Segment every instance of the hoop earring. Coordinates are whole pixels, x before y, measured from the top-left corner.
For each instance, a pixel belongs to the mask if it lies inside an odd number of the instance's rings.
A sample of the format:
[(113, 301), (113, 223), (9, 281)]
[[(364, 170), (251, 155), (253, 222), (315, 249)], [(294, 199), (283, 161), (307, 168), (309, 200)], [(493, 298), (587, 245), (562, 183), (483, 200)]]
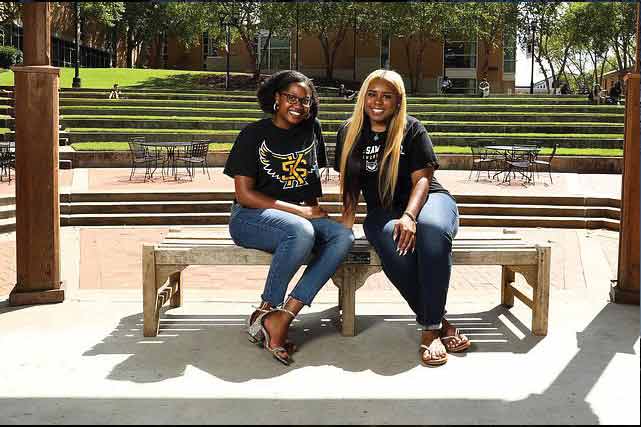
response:
[(277, 102), (274, 102), (273, 106), (273, 110), (274, 112), (278, 111), (279, 105)]

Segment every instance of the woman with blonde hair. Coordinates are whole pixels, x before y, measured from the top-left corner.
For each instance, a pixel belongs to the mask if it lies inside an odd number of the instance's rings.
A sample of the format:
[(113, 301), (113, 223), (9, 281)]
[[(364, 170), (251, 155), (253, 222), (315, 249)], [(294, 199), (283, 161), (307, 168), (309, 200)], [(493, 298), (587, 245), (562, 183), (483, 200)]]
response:
[(407, 114), (407, 102), (403, 79), (398, 73), (388, 70), (376, 70), (370, 74), (362, 84), (352, 116), (338, 129), (335, 168), (340, 174), (340, 186), (343, 203), (342, 222), (347, 227), (353, 227), (358, 202), (361, 190), (367, 206), (367, 213), (364, 223), (364, 232), (381, 259), (385, 273), (415, 313), (417, 322), (423, 327), (420, 348), (420, 359), (425, 366), (438, 366), (447, 362), (447, 352), (461, 352), (470, 347), (470, 341), (445, 319), (445, 307), (451, 272), (451, 254), (452, 242), (458, 230), (458, 212), (455, 200), (433, 175), (439, 166), (429, 135), (421, 122)]

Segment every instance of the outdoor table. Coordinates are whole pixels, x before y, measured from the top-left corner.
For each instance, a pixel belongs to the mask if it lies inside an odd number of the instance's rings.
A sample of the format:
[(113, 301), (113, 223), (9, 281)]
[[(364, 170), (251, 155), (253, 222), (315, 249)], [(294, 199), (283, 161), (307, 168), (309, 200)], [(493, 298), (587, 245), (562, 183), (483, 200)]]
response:
[[(156, 142), (146, 141), (139, 143), (143, 146), (155, 149), (156, 151), (165, 150), (166, 154), (166, 158), (161, 169), (161, 172), (164, 178), (165, 174), (164, 169), (165, 161), (169, 171), (169, 175), (174, 177), (175, 180), (177, 180), (176, 150), (182, 147), (189, 147), (194, 143), (183, 141), (160, 141)], [(154, 170), (150, 175), (153, 177)]]
[[(505, 182), (511, 173), (515, 170), (514, 163), (517, 162), (530, 162), (535, 159), (540, 149), (539, 147), (532, 145), (489, 145), (484, 147), (485, 149), (494, 151), (503, 155), (503, 167), (494, 174), (492, 178), (493, 179), (503, 173), (506, 173), (504, 180)], [(529, 182), (531, 178), (520, 172)]]

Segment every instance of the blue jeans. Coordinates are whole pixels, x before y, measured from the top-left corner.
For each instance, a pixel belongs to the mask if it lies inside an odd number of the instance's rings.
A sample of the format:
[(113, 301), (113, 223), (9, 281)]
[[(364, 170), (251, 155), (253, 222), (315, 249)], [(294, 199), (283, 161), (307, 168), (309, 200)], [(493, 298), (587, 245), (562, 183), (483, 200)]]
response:
[(402, 256), (396, 252), (397, 245), (392, 236), (395, 223), (402, 214), (404, 210), (389, 210), (377, 208), (367, 214), (364, 224), (364, 230), (367, 238), (374, 247), (382, 262), (384, 272), (401, 294), (415, 313), (417, 322), (427, 329), (440, 329), (444, 313), (451, 272), (452, 260), (451, 256), (452, 242), (458, 231), (459, 216), (455, 200), (446, 193), (434, 193), (429, 195), (428, 199), (417, 217), (417, 226), (415, 251)]
[(268, 302), (274, 307), (283, 303), (289, 283), (296, 272), (308, 259), (314, 253), (301, 278), (289, 295), (309, 306), (317, 293), (332, 276), (351, 248), (354, 241), (354, 236), (351, 230), (346, 228), (341, 224), (328, 218), (313, 219), (309, 220), (294, 214), (275, 209), (258, 209), (246, 208), (235, 202), (232, 207), (229, 228), (233, 241), (240, 246), (262, 250), (273, 254), (272, 260), (262, 296), (262, 300)]

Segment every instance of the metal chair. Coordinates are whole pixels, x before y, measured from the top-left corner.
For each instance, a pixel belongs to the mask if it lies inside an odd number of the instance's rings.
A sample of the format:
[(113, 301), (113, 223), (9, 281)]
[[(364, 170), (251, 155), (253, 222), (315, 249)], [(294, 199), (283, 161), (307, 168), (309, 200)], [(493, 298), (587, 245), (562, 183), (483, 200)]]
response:
[(489, 180), (491, 177), (490, 172), (496, 169), (496, 163), (499, 159), (486, 148), (479, 143), (470, 145), (470, 150), (472, 154), (472, 163), (468, 180), (470, 180), (474, 171), (477, 171), (477, 175), (476, 182), (479, 179), (481, 171), (486, 170)]
[(11, 143), (7, 144), (0, 145), (0, 181), (4, 181), (4, 177), (8, 177), (8, 182), (11, 182), (11, 169), (15, 170), (15, 152), (11, 148)]
[[(155, 154), (151, 154), (147, 147), (142, 144), (146, 141), (144, 137), (135, 137), (129, 139), (129, 146), (131, 157), (131, 171), (129, 180), (132, 180), (138, 165), (144, 165), (145, 169), (144, 181), (151, 178), (157, 166), (157, 162), (158, 158)], [(152, 170), (152, 165), (155, 168)]]
[(550, 183), (553, 184), (551, 172), (551, 164), (554, 157), (555, 157), (556, 151), (560, 144), (554, 144), (552, 152), (550, 156), (547, 160), (541, 160), (537, 158), (533, 159), (533, 163), (534, 169), (538, 176), (539, 167), (546, 168), (550, 178)]
[(208, 154), (210, 141), (206, 139), (202, 140), (193, 140), (191, 145), (187, 147), (185, 154), (178, 154), (175, 161), (182, 161), (189, 175), (191, 180), (193, 180), (196, 165), (200, 165), (203, 170), (203, 175), (206, 171), (209, 180), (211, 178), (208, 170), (207, 155)]
[(533, 161), (536, 151), (523, 151), (513, 150), (506, 161), (507, 170), (503, 182), (511, 183), (511, 177), (513, 174), (516, 179), (516, 174), (518, 173), (529, 182), (533, 181), (534, 168), (533, 167)]

